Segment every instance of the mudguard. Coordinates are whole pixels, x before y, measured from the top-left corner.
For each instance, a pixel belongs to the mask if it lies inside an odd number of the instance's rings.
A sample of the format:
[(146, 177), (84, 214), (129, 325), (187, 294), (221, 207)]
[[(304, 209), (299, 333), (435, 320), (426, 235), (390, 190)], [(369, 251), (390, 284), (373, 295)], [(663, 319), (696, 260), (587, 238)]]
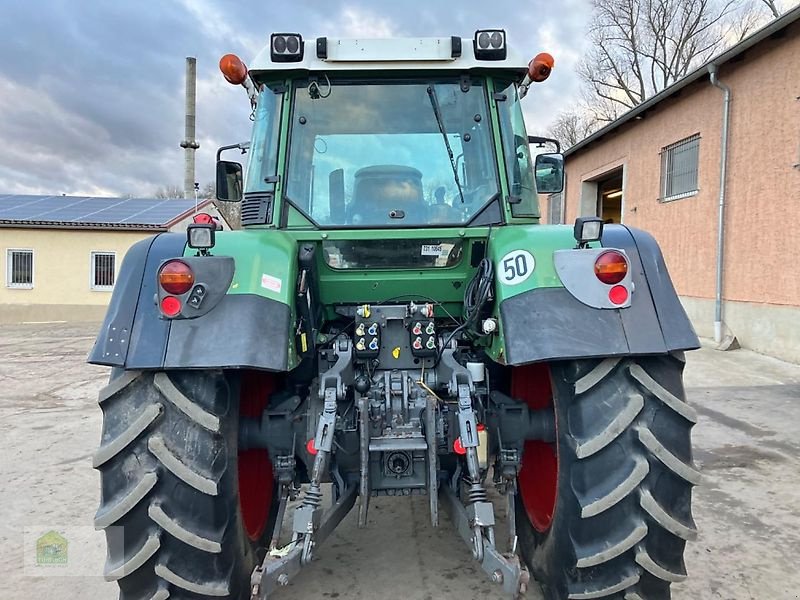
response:
[(602, 246), (625, 250), (628, 256), (634, 290), (630, 307), (612, 310), (593, 308), (580, 302), (563, 287), (538, 287), (501, 300), (500, 314), (505, 346), (505, 363), (515, 365), (551, 360), (633, 355), (651, 355), (699, 348), (699, 341), (672, 285), (661, 251), (652, 236), (642, 230), (612, 225), (606, 227), (601, 241)]
[(88, 360), (90, 363), (128, 369), (213, 368), (252, 368), (273, 371), (287, 371), (291, 312), (289, 306), (273, 299), (253, 294), (226, 294), (213, 309), (195, 318), (170, 320), (163, 318), (157, 306), (157, 271), (164, 260), (184, 256), (186, 237), (182, 234), (164, 233), (141, 241), (132, 246), (123, 261), (108, 311)]

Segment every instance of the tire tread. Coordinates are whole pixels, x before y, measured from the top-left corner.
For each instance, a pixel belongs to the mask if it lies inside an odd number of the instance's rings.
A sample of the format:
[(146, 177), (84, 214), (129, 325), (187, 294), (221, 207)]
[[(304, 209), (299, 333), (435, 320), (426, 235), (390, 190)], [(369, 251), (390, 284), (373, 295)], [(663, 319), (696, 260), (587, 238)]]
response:
[(703, 478), (691, 460), (690, 438), (697, 412), (685, 401), (681, 378), (684, 362), (677, 356), (665, 355), (654, 357), (616, 357), (593, 361), (567, 361), (550, 365), (554, 389), (560, 472), (559, 488), (553, 522), (545, 533), (534, 530), (523, 508), (517, 510), (521, 550), (549, 600), (592, 600), (597, 599), (670, 600), (670, 584), (686, 579), (682, 555), (685, 543), (698, 537), (691, 515), (691, 490)]
[(222, 371), (175, 371), (171, 372), (120, 372), (100, 393), (100, 403), (104, 416), (102, 444), (95, 455), (95, 465), (101, 473), (101, 503), (95, 517), (95, 528), (107, 530), (108, 556), (105, 577), (119, 584), (121, 600), (163, 600), (174, 597), (239, 599), (249, 597), (249, 576), (257, 561), (256, 544), (246, 536), (238, 510), (238, 474), (235, 459), (238, 430), (238, 405), (229, 396), (239, 388), (235, 379), (232, 383)]
[(105, 581), (116, 581), (123, 577), (128, 576), (140, 568), (157, 552), (160, 547), (160, 541), (158, 533), (149, 536), (141, 547), (132, 556), (125, 560), (122, 564), (116, 565), (107, 564), (104, 574)]

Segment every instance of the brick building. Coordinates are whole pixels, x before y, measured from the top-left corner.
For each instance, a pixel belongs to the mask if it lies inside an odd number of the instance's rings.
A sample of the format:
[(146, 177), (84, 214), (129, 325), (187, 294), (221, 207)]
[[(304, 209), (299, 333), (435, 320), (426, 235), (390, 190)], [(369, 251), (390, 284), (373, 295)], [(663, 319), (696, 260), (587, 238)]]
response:
[[(661, 246), (675, 286), (700, 336), (735, 335), (743, 346), (800, 363), (800, 261), (797, 257), (797, 234), (800, 229), (800, 7), (793, 9), (716, 58), (566, 151), (567, 184), (563, 195), (549, 198), (548, 220), (571, 223), (578, 215), (596, 215), (653, 233)], [(730, 89), (726, 174), (721, 185), (725, 91), (712, 84), (710, 72), (716, 71), (717, 83)], [(720, 198), (724, 205), (720, 288), (717, 283)], [(718, 295), (722, 319), (715, 332)]]

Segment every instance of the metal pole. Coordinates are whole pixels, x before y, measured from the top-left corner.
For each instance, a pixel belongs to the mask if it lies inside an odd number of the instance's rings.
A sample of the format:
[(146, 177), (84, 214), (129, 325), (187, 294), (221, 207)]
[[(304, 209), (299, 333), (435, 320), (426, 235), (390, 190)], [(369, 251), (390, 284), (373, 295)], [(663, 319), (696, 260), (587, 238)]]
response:
[(710, 75), (710, 81), (712, 85), (722, 90), (724, 94), (721, 140), (721, 149), (719, 183), (718, 227), (717, 238), (716, 285), (714, 335), (715, 343), (719, 344), (722, 340), (722, 296), (723, 274), (724, 227), (728, 142), (731, 94), (731, 88), (719, 80), (717, 75), (718, 71), (717, 66), (713, 64), (708, 67)]
[(199, 146), (195, 138), (196, 130), (196, 58), (187, 56), (186, 61), (185, 104), (185, 137), (180, 145), (185, 151), (184, 194), (184, 198), (189, 199), (193, 197), (195, 193), (195, 154)]

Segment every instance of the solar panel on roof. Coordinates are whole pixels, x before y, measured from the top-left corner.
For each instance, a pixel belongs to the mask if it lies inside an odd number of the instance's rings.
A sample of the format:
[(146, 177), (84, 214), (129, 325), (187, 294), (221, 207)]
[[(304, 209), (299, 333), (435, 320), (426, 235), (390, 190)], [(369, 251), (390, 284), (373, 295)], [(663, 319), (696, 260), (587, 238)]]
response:
[(64, 221), (85, 213), (85, 208), (80, 207), (83, 203), (83, 199), (63, 197), (61, 204), (54, 204), (48, 203), (48, 207), (41, 207), (41, 211), (31, 217), (32, 219), (45, 220)]
[(158, 205), (154, 205), (144, 208), (138, 215), (132, 215), (136, 218), (147, 218), (151, 219), (158, 218), (170, 220), (190, 209), (194, 206), (194, 201), (178, 200), (168, 200)]
[(4, 211), (0, 209), (0, 218), (5, 218), (12, 219), (21, 218), (23, 219), (31, 217), (39, 211), (31, 207), (15, 207)]
[(189, 208), (188, 206), (179, 205), (173, 206), (160, 206), (149, 207), (141, 212), (144, 214), (163, 214), (174, 215), (179, 214), (183, 212)]
[(95, 213), (100, 214), (107, 216), (118, 216), (122, 217), (130, 215), (131, 211), (130, 207), (124, 206), (111, 206), (99, 210), (91, 211)]
[(131, 213), (131, 208), (125, 204), (114, 204), (92, 205), (88, 205), (84, 203), (82, 206), (85, 214), (100, 213), (106, 213), (112, 211), (127, 214)]
[(172, 220), (188, 209), (187, 208), (177, 211), (159, 207), (141, 213), (130, 220), (131, 221), (165, 223)]
[(45, 219), (67, 220), (80, 217), (88, 213), (84, 207), (78, 206), (69, 206), (62, 209), (57, 209), (51, 212), (42, 215)]
[(0, 220), (26, 222), (63, 222), (113, 224), (137, 224), (160, 225), (165, 224), (194, 207), (194, 200), (177, 199), (173, 200), (139, 198), (133, 199), (66, 196), (22, 195), (0, 195)]
[(5, 207), (5, 210), (0, 209), (4, 215), (7, 214), (11, 216), (2, 218), (31, 218), (36, 215), (53, 209), (59, 205), (59, 198), (43, 196), (27, 199), (24, 197), (12, 197), (14, 202)]

